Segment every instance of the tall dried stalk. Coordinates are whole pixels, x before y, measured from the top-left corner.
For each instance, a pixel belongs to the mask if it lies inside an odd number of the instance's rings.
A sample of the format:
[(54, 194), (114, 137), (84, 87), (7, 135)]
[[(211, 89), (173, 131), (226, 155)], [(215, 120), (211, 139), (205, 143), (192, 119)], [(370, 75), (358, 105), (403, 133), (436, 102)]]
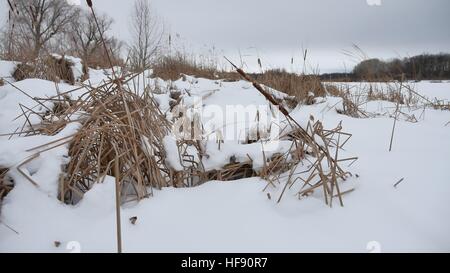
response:
[(121, 224), (121, 217), (120, 208), (121, 204), (120, 199), (120, 176), (119, 161), (119, 157), (116, 152), (116, 157), (114, 161), (114, 165), (115, 185), (115, 190), (116, 200), (115, 204), (116, 208), (116, 212), (117, 242), (117, 249), (118, 253), (122, 253), (122, 245)]
[(112, 71), (113, 77), (114, 78), (116, 78), (116, 75), (112, 60), (110, 56), (109, 50), (107, 46), (103, 35), (104, 33), (101, 29), (100, 25), (95, 12), (93, 8), (93, 5), (91, 0), (87, 0), (87, 3), (90, 9), (97, 27), (98, 32), (101, 39), (101, 42), (104, 48), (105, 52), (106, 55)]
[[(393, 151), (392, 150), (393, 141), (394, 137), (395, 130), (397, 121), (399, 108), (400, 100), (397, 100), (395, 113), (394, 114), (394, 120), (391, 135), (389, 148), (389, 152)], [(402, 82), (400, 82), (399, 96), (401, 96), (402, 86), (403, 86)]]

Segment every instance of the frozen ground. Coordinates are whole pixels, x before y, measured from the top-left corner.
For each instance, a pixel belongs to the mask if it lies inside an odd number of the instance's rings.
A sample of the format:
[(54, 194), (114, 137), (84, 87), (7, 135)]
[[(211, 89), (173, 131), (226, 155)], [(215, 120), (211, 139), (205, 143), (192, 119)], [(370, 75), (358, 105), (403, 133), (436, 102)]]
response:
[[(346, 146), (345, 154), (358, 156), (359, 160), (347, 169), (356, 175), (342, 185), (356, 190), (344, 196), (344, 207), (339, 207), (337, 203), (331, 208), (325, 205), (320, 195), (298, 200), (294, 191), (288, 192), (279, 205), (276, 201), (282, 187), (270, 189), (271, 199), (262, 191), (267, 182), (257, 178), (228, 182), (209, 182), (196, 188), (182, 189), (168, 188), (155, 192), (155, 196), (136, 204), (125, 204), (122, 209), (123, 249), (128, 252), (345, 252), (450, 251), (450, 174), (448, 170), (450, 157), (450, 112), (430, 109), (404, 109), (418, 118), (417, 124), (401, 119), (397, 124), (392, 152), (388, 152), (393, 119), (389, 116), (396, 107), (389, 102), (375, 101), (367, 104), (365, 110), (381, 113), (377, 118), (357, 119), (338, 114), (335, 108), (340, 106), (340, 99), (329, 96), (313, 105), (297, 107), (291, 113), (301, 124), (312, 115), (323, 122), (325, 127), (332, 128), (342, 121), (345, 131), (354, 134)], [(14, 168), (9, 171), (15, 182), (15, 187), (3, 201), (0, 218), (0, 252), (68, 252), (72, 251), (95, 252), (116, 252), (115, 229), (114, 183), (110, 177), (102, 184), (95, 185), (76, 206), (63, 205), (56, 197), (60, 165), (66, 161), (67, 146), (62, 147), (41, 153), (39, 157), (21, 167), (40, 187), (35, 187)], [(189, 78), (186, 82), (181, 80), (169, 85), (181, 91), (202, 97), (202, 107), (215, 106), (221, 108), (231, 105), (267, 105), (260, 94), (246, 82), (229, 83)], [(0, 136), (0, 166), (16, 167), (33, 154), (28, 149), (71, 134), (78, 129), (78, 123), (73, 123), (56, 136), (12, 137)], [(13, 120), (20, 112), (19, 102), (31, 108), (36, 104), (11, 85), (0, 87), (0, 134), (13, 132), (24, 120)], [(33, 96), (49, 96), (57, 93), (54, 83), (33, 79), (15, 83), (15, 86)], [(416, 83), (416, 90), (427, 97), (449, 100), (450, 96), (450, 83), (435, 83)], [(242, 151), (235, 141), (227, 141), (224, 151), (244, 155), (250, 151), (258, 158), (257, 150)], [(206, 122), (206, 129), (213, 132), (226, 125), (221, 118), (213, 117)], [(212, 168), (229, 156), (210, 150), (216, 154), (207, 163)], [(168, 93), (156, 95), (162, 110), (168, 110)], [(100, 71), (92, 71), (91, 80), (99, 84), (105, 75)], [(73, 85), (59, 84), (59, 91), (74, 89)], [(164, 87), (170, 84), (153, 79), (152, 84)], [(2, 61), (0, 71), (10, 71), (5, 65)], [(130, 223), (129, 218), (137, 216), (136, 225)], [(396, 187), (392, 186), (401, 178), (405, 179)], [(186, 105), (196, 104), (187, 98)], [(54, 241), (62, 242), (58, 248)]]

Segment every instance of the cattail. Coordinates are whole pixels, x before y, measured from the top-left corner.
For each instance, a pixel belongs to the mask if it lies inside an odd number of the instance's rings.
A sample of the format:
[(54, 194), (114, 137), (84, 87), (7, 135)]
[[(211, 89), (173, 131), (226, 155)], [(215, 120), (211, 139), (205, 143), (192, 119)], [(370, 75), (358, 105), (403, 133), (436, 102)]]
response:
[(10, 1), (11, 0), (9, 0), (7, 1), (10, 8), (10, 11), (14, 12), (14, 9)]
[[(116, 78), (116, 75), (114, 67), (112, 63), (108, 48), (107, 48), (102, 32), (101, 32), (99, 23), (97, 17), (93, 8), (93, 5), (91, 0), (86, 0), (88, 6), (90, 7), (92, 14), (94, 18), (95, 23), (97, 27), (98, 33), (99, 31), (100, 36), (105, 52), (111, 68), (113, 77)], [(120, 81), (114, 83), (120, 83)]]
[(137, 220), (137, 217), (135, 216), (130, 218), (129, 217), (129, 222), (130, 220), (131, 224), (135, 225)]

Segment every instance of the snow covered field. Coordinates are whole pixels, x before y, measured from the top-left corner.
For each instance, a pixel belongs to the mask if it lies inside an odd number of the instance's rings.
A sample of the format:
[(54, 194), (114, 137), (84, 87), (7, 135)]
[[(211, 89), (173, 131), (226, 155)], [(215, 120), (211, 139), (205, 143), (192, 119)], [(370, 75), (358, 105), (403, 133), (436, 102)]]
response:
[[(429, 108), (402, 109), (419, 120), (413, 123), (400, 118), (396, 127), (392, 152), (388, 152), (393, 120), (391, 116), (396, 104), (384, 101), (371, 101), (364, 106), (366, 111), (380, 113), (376, 118), (357, 119), (336, 113), (341, 104), (341, 98), (327, 97), (310, 106), (299, 106), (290, 113), (298, 122), (303, 123), (312, 115), (323, 123), (326, 128), (333, 128), (341, 121), (345, 131), (354, 135), (345, 146), (346, 154), (360, 157), (358, 161), (346, 169), (355, 175), (343, 183), (354, 192), (344, 195), (344, 208), (336, 204), (331, 208), (325, 205), (320, 195), (298, 199), (294, 191), (289, 191), (280, 203), (275, 202), (283, 187), (269, 188), (272, 198), (262, 191), (268, 183), (258, 178), (252, 178), (229, 182), (208, 182), (198, 187), (181, 189), (167, 188), (155, 192), (155, 196), (138, 203), (128, 203), (121, 207), (123, 250), (128, 252), (345, 252), (450, 251), (450, 123), (450, 111), (442, 111)], [(114, 179), (108, 177), (103, 184), (96, 184), (76, 206), (64, 205), (56, 198), (60, 165), (67, 161), (67, 145), (43, 153), (29, 163), (19, 166), (32, 154), (29, 149), (76, 132), (80, 125), (74, 121), (56, 136), (11, 137), (0, 135), (0, 166), (8, 167), (16, 185), (3, 201), (0, 218), (0, 252), (68, 252), (72, 251), (93, 252), (116, 252), (114, 189)], [(158, 80), (151, 80), (151, 84), (160, 86), (163, 91), (155, 96), (163, 113), (169, 109), (169, 95), (164, 92), (168, 86), (201, 97), (201, 108), (216, 107), (223, 109), (231, 105), (267, 105), (265, 99), (248, 82), (225, 82), (187, 77), (186, 81), (180, 80), (171, 84)], [(58, 94), (54, 82), (30, 79), (0, 87), (0, 134), (11, 133), (24, 124), (24, 119), (13, 119), (21, 114), (20, 104), (30, 108), (37, 104), (18, 89), (33, 97), (44, 97)], [(231, 156), (244, 157), (249, 153), (256, 161), (262, 157), (260, 150), (247, 146), (244, 151), (241, 144), (227, 138), (221, 151), (210, 149), (212, 156), (204, 163), (212, 169)], [(431, 99), (450, 100), (450, 83), (414, 82), (414, 90)], [(205, 121), (205, 129), (213, 134), (225, 125), (223, 117), (215, 117)], [(1, 77), (7, 77), (14, 66), (7, 62), (0, 62)], [(91, 81), (99, 84), (104, 76), (102, 71), (91, 71)], [(35, 186), (20, 173), (17, 166), (40, 185)], [(57, 86), (60, 93), (75, 87), (62, 83)], [(43, 112), (52, 105), (39, 105), (34, 110)], [(186, 96), (185, 105), (196, 104)], [(272, 153), (283, 150), (282, 142)], [(128, 220), (132, 217), (138, 217), (134, 225)], [(352, 83), (356, 90), (362, 83)], [(261, 115), (272, 116), (262, 110)], [(394, 187), (401, 178), (403, 182)], [(285, 96), (275, 91), (276, 96)], [(71, 95), (82, 94), (82, 90)]]

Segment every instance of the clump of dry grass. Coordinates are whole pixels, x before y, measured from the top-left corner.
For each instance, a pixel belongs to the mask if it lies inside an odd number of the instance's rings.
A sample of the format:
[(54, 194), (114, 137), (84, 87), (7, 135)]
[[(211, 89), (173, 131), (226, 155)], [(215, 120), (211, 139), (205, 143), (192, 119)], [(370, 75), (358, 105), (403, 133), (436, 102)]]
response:
[[(90, 118), (84, 123), (82, 128), (72, 141), (69, 150), (71, 161), (64, 170), (68, 173), (60, 187), (61, 199), (67, 202), (73, 202), (77, 198), (81, 198), (83, 193), (89, 190), (94, 183), (101, 181), (105, 175), (115, 176), (119, 182), (125, 200), (130, 194), (139, 200), (148, 196), (147, 187), (161, 188), (168, 185), (162, 176), (159, 164), (163, 162), (164, 152), (162, 141), (165, 134), (164, 120), (152, 108), (146, 105), (147, 101), (127, 92), (128, 93), (101, 95), (90, 103)], [(73, 199), (76, 192), (80, 195)]]
[(35, 69), (32, 65), (25, 63), (20, 63), (16, 66), (15, 70), (12, 75), (15, 80), (17, 81), (21, 81), (28, 78), (33, 78), (33, 76), (32, 76), (35, 70)]
[(62, 80), (73, 85), (75, 84), (75, 80), (73, 71), (72, 70), (73, 63), (65, 59), (64, 56), (61, 58), (56, 58), (52, 56), (49, 57), (45, 59), (46, 63), (47, 64), (45, 64), (48, 68), (46, 73), (48, 78), (54, 78), (51, 80), (55, 81)]
[(10, 169), (4, 168), (0, 168), (0, 201), (11, 191), (13, 187), (13, 183), (11, 179), (8, 178), (7, 174), (9, 170)]
[(3, 79), (4, 78), (0, 78), (0, 86), (6, 85), (5, 84), (5, 83)]
[(199, 62), (180, 53), (173, 56), (166, 56), (162, 58), (152, 67), (155, 76), (161, 78), (165, 80), (171, 80), (173, 81), (179, 79), (183, 74), (197, 77), (201, 78), (212, 79), (224, 79), (228, 81), (232, 81), (240, 79), (237, 73), (220, 71), (210, 65)]
[(349, 89), (339, 88), (333, 85), (325, 85), (326, 91), (329, 95), (342, 98), (342, 109), (335, 109), (339, 114), (346, 115), (351, 117), (358, 118), (368, 117), (368, 114), (360, 108), (360, 104), (361, 105), (368, 100), (360, 101), (361, 97), (356, 95), (352, 94)]
[(72, 115), (81, 112), (85, 113), (78, 121), (82, 123), (82, 127), (69, 141), (69, 154), (70, 162), (65, 166), (59, 187), (59, 196), (60, 200), (70, 204), (77, 203), (83, 196), (95, 183), (102, 182), (106, 175), (115, 177), (118, 182), (122, 202), (145, 198), (153, 193), (147, 189), (166, 187), (171, 184), (167, 179), (169, 171), (165, 164), (165, 153), (162, 141), (168, 130), (168, 123), (158, 109), (155, 102), (147, 91), (142, 97), (132, 91), (119, 79), (115, 79), (110, 83), (97, 88), (93, 88), (85, 95), (83, 100), (71, 101), (54, 108), (52, 113), (58, 117), (58, 122), (51, 122), (55, 118), (49, 117), (46, 127), (59, 128), (68, 123)]
[(341, 114), (356, 118), (368, 117), (368, 116), (364, 111), (360, 109), (359, 105), (354, 101), (354, 96), (347, 94), (342, 96), (343, 100), (342, 105), (342, 109), (337, 109), (337, 113)]
[(437, 110), (445, 110), (450, 111), (450, 103), (448, 100), (447, 102), (445, 101), (436, 100), (432, 105), (433, 108)]
[(337, 97), (341, 95), (342, 89), (341, 89), (334, 85), (330, 84), (327, 84), (325, 85), (326, 93), (329, 95)]
[(401, 87), (394, 82), (384, 81), (386, 88), (382, 88), (379, 83), (373, 84), (369, 84), (369, 91), (366, 90), (367, 94), (367, 100), (369, 101), (380, 100), (387, 101), (395, 103), (405, 104), (407, 100), (409, 104), (416, 103), (410, 98), (406, 98), (406, 95), (401, 92)]
[[(24, 63), (19, 63), (16, 68), (13, 74), (13, 78), (17, 81), (20, 81), (29, 78), (38, 78), (57, 82), (61, 80), (70, 84), (75, 84), (75, 80), (74, 74), (72, 68), (74, 64), (70, 61), (63, 57), (59, 58), (50, 55), (45, 57), (40, 58), (32, 62)], [(83, 72), (87, 75), (88, 70), (83, 65)]]
[[(343, 206), (343, 195), (354, 190), (341, 191), (339, 183), (352, 176), (350, 172), (345, 171), (341, 166), (342, 162), (348, 162), (351, 164), (358, 159), (357, 157), (343, 158), (339, 158), (339, 152), (353, 135), (343, 132), (341, 122), (336, 128), (329, 130), (325, 129), (320, 121), (316, 121), (311, 116), (305, 129), (297, 125), (291, 128), (282, 139), (288, 139), (293, 141), (291, 149), (285, 154), (277, 157), (265, 166), (262, 177), (269, 181), (266, 187), (278, 184), (283, 176), (287, 177), (283, 190), (278, 199), (279, 203), (286, 190), (291, 188), (297, 183), (301, 184), (300, 190), (296, 193), (299, 199), (310, 195), (317, 191), (321, 192), (327, 205), (332, 206), (334, 198), (337, 198), (341, 206)], [(301, 176), (295, 175), (296, 167), (301, 161), (306, 160), (312, 164), (308, 168), (301, 172)]]
[[(139, 95), (129, 87), (128, 82), (139, 74), (132, 76), (115, 78), (98, 87), (86, 86), (89, 90), (77, 100), (70, 100), (69, 93), (80, 89), (79, 88), (48, 98), (33, 98), (38, 103), (53, 102), (53, 107), (49, 108), (47, 112), (41, 115), (42, 122), (36, 125), (28, 123), (22, 129), (24, 135), (36, 135), (40, 134), (55, 135), (63, 129), (69, 123), (76, 121), (81, 124), (81, 128), (74, 134), (28, 150), (31, 152), (43, 149), (50, 150), (65, 144), (69, 144), (69, 163), (65, 165), (60, 178), (59, 189), (59, 199), (69, 204), (76, 204), (95, 183), (100, 183), (108, 176), (115, 177), (122, 201), (139, 200), (152, 194), (152, 188), (159, 188), (172, 185), (169, 179), (170, 170), (165, 163), (165, 153), (162, 141), (168, 130), (169, 124), (157, 106), (148, 88), (144, 94)], [(27, 117), (32, 113), (23, 113)], [(31, 160), (39, 156), (38, 152)]]
[(176, 80), (180, 78), (182, 74), (191, 75), (204, 78), (215, 78), (215, 69), (208, 67), (204, 67), (199, 64), (192, 62), (185, 57), (186, 56), (178, 55), (174, 57), (163, 57), (158, 63), (153, 66), (154, 75), (165, 80)]
[(228, 164), (227, 164), (220, 170), (215, 170), (207, 173), (206, 181), (212, 181), (216, 180), (221, 181), (230, 181), (247, 178), (253, 177), (257, 176), (257, 175), (253, 168), (253, 161), (239, 162), (234, 162), (233, 160), (229, 160), (232, 161)]
[(326, 93), (325, 89), (320, 80), (318, 76), (312, 75), (300, 75), (288, 72), (279, 68), (274, 70), (269, 70), (262, 74), (255, 75), (255, 79), (261, 83), (272, 88), (283, 92), (289, 95), (297, 98), (298, 102), (302, 102), (308, 104), (312, 104), (315, 97), (323, 97)]

